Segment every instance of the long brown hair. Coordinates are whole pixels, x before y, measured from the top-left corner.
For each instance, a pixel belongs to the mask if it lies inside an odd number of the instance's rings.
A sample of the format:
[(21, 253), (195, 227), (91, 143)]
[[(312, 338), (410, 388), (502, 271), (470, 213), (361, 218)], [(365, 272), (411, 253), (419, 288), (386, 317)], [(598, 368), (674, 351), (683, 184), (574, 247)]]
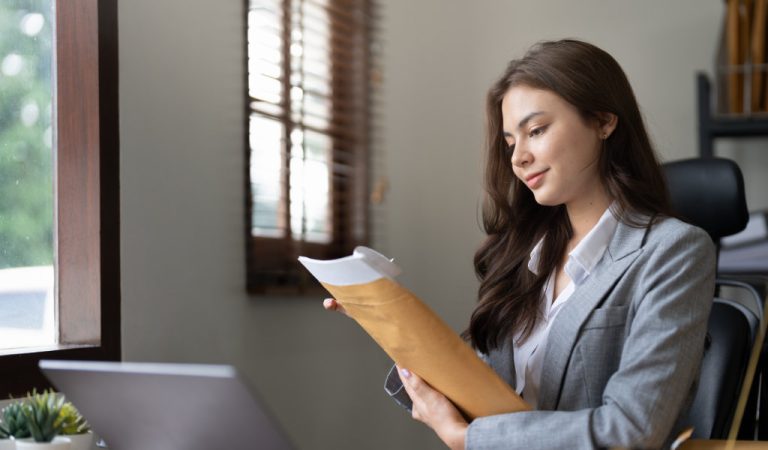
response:
[[(511, 61), (503, 74), (487, 93), (487, 149), (485, 173), (485, 197), (482, 214), (483, 224), (487, 237), (474, 256), (475, 271), (480, 281), (478, 302), (464, 336), (470, 339), (474, 347), (485, 353), (500, 346), (502, 341), (518, 331), (527, 340), (537, 323), (544, 284), (550, 275), (560, 264), (573, 231), (564, 205), (544, 206), (538, 204), (530, 190), (514, 175), (503, 135), (501, 105), (503, 97), (512, 87), (521, 85), (553, 92), (577, 108), (585, 122), (599, 120), (600, 113), (612, 113), (618, 117), (616, 128), (604, 143), (599, 162), (599, 173), (607, 193), (613, 201), (612, 213), (621, 221), (635, 227), (649, 226), (651, 221), (638, 218), (672, 215), (665, 181), (633, 92), (626, 76), (617, 62), (606, 52), (590, 44), (573, 39), (539, 43), (531, 48), (523, 58)], [(543, 243), (537, 276), (529, 271), (527, 265), (533, 246), (542, 239)]]

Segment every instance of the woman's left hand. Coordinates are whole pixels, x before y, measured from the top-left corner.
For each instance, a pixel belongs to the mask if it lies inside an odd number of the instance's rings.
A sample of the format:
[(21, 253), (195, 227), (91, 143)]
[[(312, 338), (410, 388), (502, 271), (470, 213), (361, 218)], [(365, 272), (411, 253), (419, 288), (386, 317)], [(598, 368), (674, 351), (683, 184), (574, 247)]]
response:
[(468, 424), (459, 411), (444, 395), (434, 389), (417, 375), (404, 368), (398, 367), (398, 373), (406, 390), (413, 402), (412, 417), (424, 423), (435, 431), (439, 438), (452, 450), (463, 450), (465, 446), (465, 438)]

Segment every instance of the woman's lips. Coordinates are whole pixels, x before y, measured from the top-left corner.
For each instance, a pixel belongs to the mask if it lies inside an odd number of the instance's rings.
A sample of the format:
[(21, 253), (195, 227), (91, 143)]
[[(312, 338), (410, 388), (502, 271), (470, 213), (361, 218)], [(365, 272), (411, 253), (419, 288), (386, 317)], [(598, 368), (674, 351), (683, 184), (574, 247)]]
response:
[(533, 189), (537, 187), (541, 184), (544, 175), (547, 171), (548, 170), (543, 170), (545, 171), (538, 172), (531, 175), (527, 177), (525, 181), (529, 188)]

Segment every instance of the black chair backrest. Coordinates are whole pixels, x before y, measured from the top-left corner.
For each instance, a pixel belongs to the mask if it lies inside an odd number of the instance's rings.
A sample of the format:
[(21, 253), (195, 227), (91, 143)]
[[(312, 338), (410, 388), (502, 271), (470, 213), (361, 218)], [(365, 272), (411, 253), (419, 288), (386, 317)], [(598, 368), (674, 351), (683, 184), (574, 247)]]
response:
[(701, 439), (727, 439), (736, 408), (751, 349), (752, 337), (756, 331), (758, 319), (750, 310), (737, 302), (715, 298), (709, 320), (707, 341), (702, 365), (698, 391), (688, 417), (688, 422), (694, 426), (693, 437)]
[[(705, 439), (724, 439), (728, 437), (747, 366), (759, 319), (751, 310), (732, 300), (715, 299), (709, 319), (706, 346), (702, 365), (698, 391), (688, 415), (688, 422), (694, 426), (693, 437)], [(721, 158), (698, 158), (667, 163), (663, 166), (673, 208), (680, 218), (705, 230), (716, 244), (723, 237), (737, 233), (745, 228), (749, 219), (742, 174), (737, 164), (732, 161)], [(756, 397), (751, 393), (745, 417), (752, 415)], [(718, 279), (717, 284), (743, 288), (742, 283)], [(757, 297), (757, 310), (762, 311), (761, 299)]]
[(743, 177), (737, 164), (730, 160), (721, 158), (698, 158), (671, 162), (663, 165), (668, 185), (673, 208), (683, 219), (706, 230), (716, 243), (721, 238), (741, 231), (745, 228), (749, 218), (744, 189)]

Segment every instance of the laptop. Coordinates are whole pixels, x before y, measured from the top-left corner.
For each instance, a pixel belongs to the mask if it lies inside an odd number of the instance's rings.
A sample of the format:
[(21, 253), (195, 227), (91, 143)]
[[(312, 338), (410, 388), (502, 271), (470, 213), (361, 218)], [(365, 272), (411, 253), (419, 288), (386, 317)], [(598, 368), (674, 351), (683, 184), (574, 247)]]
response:
[(294, 450), (283, 432), (231, 366), (212, 365), (42, 360), (39, 367), (56, 388), (66, 396), (89, 422), (94, 432), (104, 440), (110, 450), (210, 450), (214, 449), (251, 450)]

